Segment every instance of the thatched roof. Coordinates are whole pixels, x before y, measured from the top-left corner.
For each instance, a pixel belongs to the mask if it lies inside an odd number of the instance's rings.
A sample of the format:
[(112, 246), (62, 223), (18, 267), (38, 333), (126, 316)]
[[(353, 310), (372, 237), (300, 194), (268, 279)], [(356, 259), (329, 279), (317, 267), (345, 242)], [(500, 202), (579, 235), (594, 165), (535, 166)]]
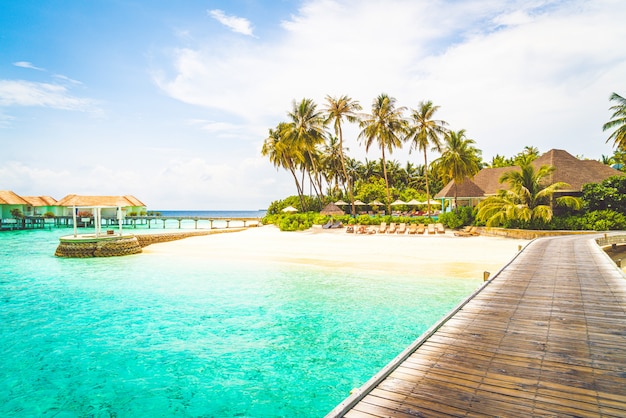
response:
[(29, 203), (21, 197), (11, 191), (0, 191), (0, 204), (13, 205), (28, 205)]
[(32, 207), (57, 206), (57, 200), (49, 196), (23, 196), (22, 198), (29, 203)]
[(610, 167), (595, 160), (580, 160), (563, 150), (554, 149), (547, 152), (532, 162), (536, 169), (543, 165), (550, 165), (556, 168), (549, 180), (550, 183), (563, 182), (570, 184), (570, 188), (563, 191), (582, 191), (582, 185), (589, 183), (599, 183), (612, 176), (622, 176), (626, 175), (625, 173)]
[(455, 196), (458, 198), (483, 197), (485, 193), (476, 183), (468, 178), (466, 178), (462, 183), (457, 185), (454, 181), (449, 182), (440, 192), (435, 195), (435, 199), (448, 198), (454, 198)]
[[(581, 192), (583, 184), (592, 183), (598, 183), (612, 176), (624, 176), (626, 173), (614, 169), (595, 160), (580, 160), (563, 150), (552, 149), (533, 161), (532, 165), (537, 169), (544, 165), (554, 166), (555, 170), (547, 180), (549, 184), (560, 182), (568, 183), (571, 187), (560, 191), (569, 192)], [(521, 170), (516, 165), (511, 167), (489, 168), (483, 169), (472, 178), (471, 182), (484, 192), (480, 195), (477, 189), (469, 189), (467, 185), (459, 185), (458, 197), (482, 197), (496, 194), (498, 190), (505, 190), (509, 188), (508, 184), (498, 182), (504, 172)], [(447, 191), (455, 184), (450, 181), (436, 197), (454, 197), (454, 192)]]
[(129, 195), (119, 196), (81, 196), (73, 194), (66, 196), (57, 202), (57, 206), (63, 206), (67, 207), (76, 206), (85, 206), (89, 207), (104, 206), (114, 206), (127, 207), (132, 206), (136, 207), (147, 206), (133, 196)]
[(320, 213), (320, 214), (325, 215), (343, 215), (346, 213), (341, 209), (334, 203), (330, 203), (324, 207)]

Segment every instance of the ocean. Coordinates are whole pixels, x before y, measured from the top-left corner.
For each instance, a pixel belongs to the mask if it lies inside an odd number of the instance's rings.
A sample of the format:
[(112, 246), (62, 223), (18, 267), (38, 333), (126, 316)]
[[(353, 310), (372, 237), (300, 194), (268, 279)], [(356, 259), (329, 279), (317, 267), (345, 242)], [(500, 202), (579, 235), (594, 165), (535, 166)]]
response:
[(476, 280), (392, 275), (369, 272), (336, 272), (329, 268), (275, 263), (197, 261), (180, 264), (167, 257), (134, 256), (88, 259), (61, 259), (53, 256), (59, 237), (71, 233), (66, 229), (0, 232), (0, 416), (109, 417), (321, 417), (379, 370), (481, 284)]

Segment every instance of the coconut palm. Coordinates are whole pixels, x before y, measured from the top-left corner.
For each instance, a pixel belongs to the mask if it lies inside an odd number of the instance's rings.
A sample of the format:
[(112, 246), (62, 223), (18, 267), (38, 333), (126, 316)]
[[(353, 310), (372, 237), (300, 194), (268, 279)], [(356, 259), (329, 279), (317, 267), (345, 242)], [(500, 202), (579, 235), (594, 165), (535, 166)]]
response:
[(388, 214), (392, 211), (390, 205), (391, 201), (389, 189), (389, 185), (386, 168), (386, 160), (385, 151), (393, 153), (394, 149), (400, 147), (406, 135), (408, 128), (407, 121), (403, 118), (404, 107), (396, 107), (396, 99), (389, 96), (383, 93), (373, 101), (371, 114), (363, 115), (360, 122), (360, 126), (362, 130), (359, 135), (359, 139), (364, 141), (367, 152), (373, 143), (377, 142), (382, 154), (382, 164), (385, 183), (386, 187), (387, 207)]
[(348, 191), (351, 204), (351, 214), (356, 214), (355, 210), (352, 184), (347, 172), (343, 150), (343, 137), (342, 122), (345, 118), (348, 122), (358, 122), (357, 112), (361, 110), (362, 108), (358, 101), (356, 101), (345, 95), (337, 98), (326, 96), (327, 104), (325, 110), (327, 114), (327, 122), (332, 122), (335, 132), (339, 139), (339, 144), (341, 163), (344, 178), (348, 184)]
[[(453, 181), (457, 184), (462, 183), (466, 177), (473, 177), (480, 169), (481, 160), (480, 155), (481, 151), (474, 147), (475, 141), (465, 136), (465, 130), (451, 131), (445, 133), (441, 156), (433, 162), (435, 168), (446, 182)], [(455, 208), (459, 209), (457, 203), (456, 187), (455, 190)]]
[(428, 173), (428, 167), (427, 152), (429, 148), (433, 151), (441, 152), (441, 140), (448, 130), (446, 129), (447, 123), (442, 120), (436, 120), (432, 118), (440, 107), (433, 105), (432, 101), (427, 101), (419, 103), (419, 109), (411, 111), (411, 125), (409, 133), (409, 140), (411, 143), (411, 149), (417, 149), (423, 152), (426, 193), (427, 206), (428, 216), (430, 216), (430, 195)]
[(610, 97), (610, 101), (614, 101), (617, 103), (609, 108), (614, 112), (611, 120), (603, 125), (603, 131), (615, 128), (617, 129), (609, 136), (606, 142), (613, 141), (613, 146), (622, 151), (626, 151), (626, 99), (614, 92)]
[(295, 149), (299, 150), (302, 157), (300, 161), (302, 168), (308, 172), (310, 181), (314, 186), (319, 197), (322, 198), (321, 172), (319, 165), (319, 155), (318, 146), (324, 142), (326, 133), (325, 128), (326, 123), (323, 114), (317, 110), (317, 106), (313, 100), (304, 98), (298, 103), (294, 101), (292, 104), (292, 111), (288, 113), (290, 119), (289, 123), (285, 125), (285, 137)]
[(283, 168), (289, 171), (292, 175), (294, 179), (301, 204), (301, 208), (304, 208), (303, 188), (296, 175), (296, 171), (298, 163), (302, 158), (301, 151), (295, 147), (291, 146), (290, 142), (286, 139), (286, 134), (289, 130), (288, 123), (282, 122), (274, 129), (269, 129), (269, 134), (264, 142), (261, 150), (261, 154), (268, 157), (273, 165), (278, 168)]
[(582, 199), (571, 196), (564, 196), (553, 199), (554, 193), (561, 189), (570, 187), (566, 182), (558, 182), (549, 184), (545, 181), (556, 168), (552, 166), (544, 165), (537, 170), (530, 162), (523, 162), (520, 166), (520, 170), (512, 170), (505, 173), (500, 177), (499, 182), (509, 184), (510, 190), (500, 190), (496, 196), (491, 196), (479, 204), (477, 218), (485, 222), (487, 226), (494, 226), (501, 225), (508, 221), (517, 221), (528, 222), (534, 219), (548, 222), (552, 219), (553, 213), (552, 202), (559, 206), (565, 206), (578, 209), (582, 206)]

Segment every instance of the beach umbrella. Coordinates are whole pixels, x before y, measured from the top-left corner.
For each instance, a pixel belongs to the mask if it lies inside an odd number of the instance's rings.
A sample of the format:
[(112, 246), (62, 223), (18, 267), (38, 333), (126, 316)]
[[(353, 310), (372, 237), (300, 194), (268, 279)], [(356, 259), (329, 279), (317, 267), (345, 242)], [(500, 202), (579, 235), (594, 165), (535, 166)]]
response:
[(371, 202), (368, 204), (371, 206), (383, 206), (383, 203), (378, 201), (379, 200), (375, 200)]
[(349, 205), (350, 204), (341, 200), (340, 200), (334, 203), (336, 204), (334, 205), (341, 206)]
[(283, 209), (282, 208), (282, 212), (288, 212), (292, 213), (294, 212), (298, 212), (298, 210), (292, 206), (289, 206), (287, 207)]
[(356, 200), (354, 203), (354, 205), (366, 205), (365, 203), (359, 200)]
[(344, 215), (344, 211), (337, 206), (337, 205), (333, 203), (330, 203), (324, 207), (320, 213), (322, 215)]
[[(441, 202), (436, 200), (431, 199), (432, 200), (428, 201), (429, 204), (430, 203), (432, 205), (437, 204), (441, 204)], [(425, 202), (423, 203), (426, 204), (427, 202)]]
[(409, 205), (419, 205), (423, 203), (416, 200), (417, 199), (413, 199), (406, 203)]
[(406, 205), (407, 203), (399, 199), (390, 204), (393, 206), (402, 205)]

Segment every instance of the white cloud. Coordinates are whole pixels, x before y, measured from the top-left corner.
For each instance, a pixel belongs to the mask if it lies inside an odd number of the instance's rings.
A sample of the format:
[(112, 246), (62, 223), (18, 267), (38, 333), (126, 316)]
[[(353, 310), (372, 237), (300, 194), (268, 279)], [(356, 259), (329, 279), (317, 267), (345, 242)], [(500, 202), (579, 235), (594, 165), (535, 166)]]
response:
[(229, 28), (234, 32), (250, 36), (253, 36), (253, 29), (250, 21), (244, 18), (239, 17), (230, 15), (226, 15), (223, 11), (218, 9), (210, 10), (209, 9), (208, 14), (223, 25)]
[(22, 80), (0, 80), (0, 106), (36, 106), (47, 107), (66, 110), (91, 111), (96, 111), (94, 100), (75, 97), (71, 95), (66, 87), (57, 84), (33, 82)]
[(64, 75), (58, 74), (54, 74), (53, 77), (63, 81), (71, 83), (71, 84), (82, 85), (83, 83), (79, 81), (68, 77)]
[(18, 67), (32, 69), (40, 71), (46, 71), (45, 69), (38, 67), (34, 66), (32, 63), (25, 61), (17, 61), (19, 62), (14, 62), (13, 65)]
[[(592, 157), (610, 151), (608, 147), (602, 148), (604, 137), (600, 127), (608, 116), (608, 95), (622, 86), (626, 68), (626, 51), (621, 44), (626, 37), (626, 5), (607, 0), (594, 2), (526, 1), (489, 2), (479, 1), (454, 2), (441, 0), (432, 2), (397, 1), (312, 0), (305, 2), (293, 17), (282, 23), (283, 32), (274, 39), (206, 45), (195, 49), (182, 48), (174, 52), (175, 76), (157, 80), (160, 87), (176, 99), (208, 108), (223, 116), (225, 129), (236, 118), (250, 136), (262, 139), (267, 130), (285, 117), (293, 99), (312, 98), (321, 106), (326, 95), (347, 94), (360, 101), (367, 112), (374, 97), (385, 92), (397, 98), (400, 105), (416, 107), (421, 100), (430, 99), (441, 106), (440, 116), (448, 121), (453, 129), (465, 128), (487, 157), (496, 153), (514, 154), (530, 143), (545, 151), (555, 146)], [(359, 148), (353, 140), (349, 145), (355, 155)]]

